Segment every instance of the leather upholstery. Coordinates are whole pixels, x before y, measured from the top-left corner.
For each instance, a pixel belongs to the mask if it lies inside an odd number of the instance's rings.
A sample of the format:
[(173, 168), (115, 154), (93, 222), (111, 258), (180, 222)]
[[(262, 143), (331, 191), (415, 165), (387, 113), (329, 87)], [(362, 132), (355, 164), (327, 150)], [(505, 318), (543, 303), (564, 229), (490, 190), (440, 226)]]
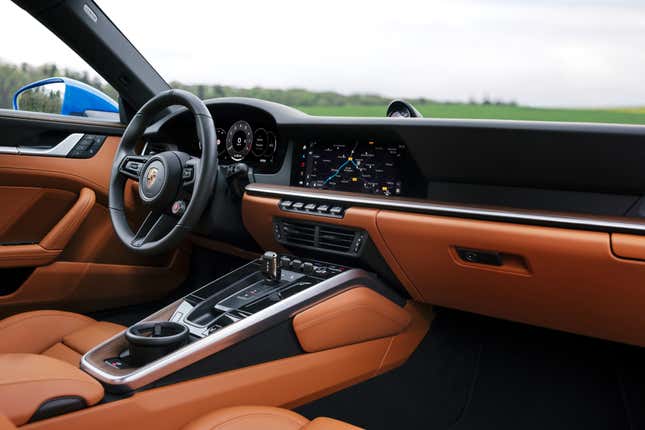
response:
[(0, 414), (4, 414), (17, 426), (23, 425), (29, 420), (42, 404), (50, 400), (68, 396), (77, 396), (83, 399), (87, 405), (93, 405), (99, 402), (103, 397), (104, 391), (102, 385), (97, 381), (71, 364), (41, 355), (17, 353), (19, 354), (0, 354)]
[(16, 428), (12, 421), (11, 421), (5, 416), (4, 415), (0, 415), (0, 430), (15, 430)]
[(99, 322), (79, 314), (59, 311), (33, 311), (15, 315), (0, 321), (0, 353), (21, 353), (42, 354), (65, 361), (75, 366), (79, 365), (81, 356), (93, 347), (122, 331), (125, 327), (107, 322)]
[(410, 323), (411, 317), (407, 311), (368, 287), (359, 286), (320, 303), (298, 314), (293, 320), (293, 328), (302, 347), (306, 352), (315, 352), (358, 343), (366, 341), (395, 335), (403, 332)]
[(339, 421), (327, 418), (320, 418), (310, 421), (300, 415), (286, 409), (260, 406), (241, 406), (222, 409), (204, 416), (186, 426), (183, 430), (311, 430), (360, 430), (359, 428)]

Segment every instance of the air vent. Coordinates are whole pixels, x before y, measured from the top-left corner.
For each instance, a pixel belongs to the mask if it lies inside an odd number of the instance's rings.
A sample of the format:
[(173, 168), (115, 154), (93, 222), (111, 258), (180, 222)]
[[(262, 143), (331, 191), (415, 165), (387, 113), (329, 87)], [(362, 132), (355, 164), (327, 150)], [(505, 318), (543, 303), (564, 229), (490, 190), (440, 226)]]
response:
[(312, 224), (297, 223), (293, 222), (283, 221), (281, 229), (283, 238), (289, 243), (297, 245), (308, 246), (312, 247), (316, 245), (316, 239), (317, 227)]
[(320, 225), (318, 228), (318, 245), (320, 248), (338, 251), (341, 252), (350, 252), (356, 235), (356, 232), (342, 228), (335, 227), (324, 225)]
[(360, 230), (356, 230), (325, 224), (304, 222), (281, 219), (274, 222), (274, 233), (277, 240), (281, 243), (287, 245), (336, 253), (354, 255), (358, 254), (365, 239), (365, 232)]

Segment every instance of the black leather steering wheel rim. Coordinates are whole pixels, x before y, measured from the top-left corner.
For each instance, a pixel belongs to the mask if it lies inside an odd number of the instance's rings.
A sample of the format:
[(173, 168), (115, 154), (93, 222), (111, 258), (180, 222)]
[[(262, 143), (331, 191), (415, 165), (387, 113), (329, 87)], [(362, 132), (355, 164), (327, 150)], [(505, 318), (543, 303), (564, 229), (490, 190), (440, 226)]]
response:
[[(213, 119), (203, 101), (187, 91), (172, 89), (158, 94), (146, 103), (134, 116), (128, 125), (123, 135), (114, 159), (108, 193), (110, 217), (116, 234), (127, 248), (135, 252), (145, 254), (156, 254), (165, 252), (177, 247), (199, 221), (213, 193), (218, 167), (215, 126)], [(201, 156), (198, 161), (187, 154), (175, 151), (169, 151), (150, 157), (143, 157), (135, 154), (135, 149), (140, 142), (145, 130), (162, 110), (175, 105), (184, 106), (193, 115), (201, 148)], [(164, 200), (158, 202), (136, 233), (130, 228), (125, 212), (124, 191), (127, 180), (137, 178), (139, 182), (140, 194), (149, 204), (155, 199), (145, 199), (142, 181), (151, 185), (142, 175), (149, 174), (154, 170), (153, 186), (159, 174), (161, 184), (157, 196), (163, 195)], [(177, 195), (183, 195), (186, 191), (184, 177), (176, 178), (177, 166), (181, 166), (181, 173), (188, 166), (193, 169), (190, 198), (181, 214), (173, 217), (169, 207), (165, 207), (176, 188)], [(137, 177), (124, 166), (132, 160), (142, 163)], [(150, 232), (141, 232), (146, 225), (150, 228)], [(159, 220), (149, 219), (158, 215)], [(156, 163), (154, 168), (150, 167), (152, 162)], [(169, 231), (164, 233), (162, 226)], [(173, 214), (176, 205), (172, 205)]]

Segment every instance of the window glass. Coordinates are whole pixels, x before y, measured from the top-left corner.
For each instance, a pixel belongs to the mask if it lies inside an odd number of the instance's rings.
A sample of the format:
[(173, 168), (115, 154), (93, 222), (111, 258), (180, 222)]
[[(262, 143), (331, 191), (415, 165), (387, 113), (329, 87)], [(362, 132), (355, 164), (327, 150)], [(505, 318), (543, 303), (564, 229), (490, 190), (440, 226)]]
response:
[(75, 53), (40, 23), (9, 0), (4, 0), (0, 9), (0, 40), (12, 42), (3, 44), (0, 53), (0, 108), (79, 116), (118, 119), (118, 93)]
[(278, 101), (318, 115), (384, 116), (387, 103), (393, 98), (405, 98), (427, 117), (478, 118), (645, 123), (645, 60), (640, 42), (645, 36), (645, 3), (641, 0), (444, 0), (362, 1), (328, 0), (322, 2), (247, 0), (231, 2), (183, 2), (180, 8), (175, 0), (158, 0), (153, 3), (124, 0), (98, 0), (99, 4), (164, 78), (176, 87), (186, 88), (205, 98), (232, 95), (242, 95)]

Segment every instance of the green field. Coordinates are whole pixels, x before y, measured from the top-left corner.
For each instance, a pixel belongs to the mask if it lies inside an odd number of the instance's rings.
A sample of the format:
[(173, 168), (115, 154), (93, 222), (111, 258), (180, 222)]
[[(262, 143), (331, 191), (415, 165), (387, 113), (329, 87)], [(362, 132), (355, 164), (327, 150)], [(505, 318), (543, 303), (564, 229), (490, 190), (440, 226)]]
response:
[[(607, 110), (597, 109), (561, 109), (535, 108), (515, 106), (506, 106), (459, 104), (424, 104), (415, 106), (425, 117), (442, 118), (498, 119), (579, 122), (589, 122), (635, 124), (645, 124), (645, 108)], [(297, 108), (309, 114), (325, 116), (348, 116), (381, 117), (385, 116), (386, 106), (347, 106), (310, 106)]]

